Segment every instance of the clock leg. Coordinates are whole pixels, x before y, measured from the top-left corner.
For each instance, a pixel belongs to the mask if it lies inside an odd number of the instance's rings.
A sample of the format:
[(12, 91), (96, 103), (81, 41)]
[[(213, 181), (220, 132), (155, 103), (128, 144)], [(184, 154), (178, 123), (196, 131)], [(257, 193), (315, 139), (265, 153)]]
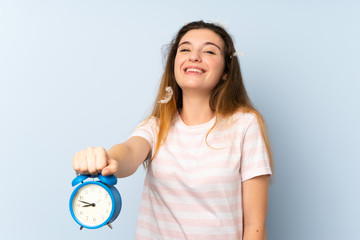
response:
[(113, 229), (111, 223), (106, 224), (110, 227), (109, 228)]
[(84, 227), (80, 226), (80, 230), (84, 229), (82, 228)]

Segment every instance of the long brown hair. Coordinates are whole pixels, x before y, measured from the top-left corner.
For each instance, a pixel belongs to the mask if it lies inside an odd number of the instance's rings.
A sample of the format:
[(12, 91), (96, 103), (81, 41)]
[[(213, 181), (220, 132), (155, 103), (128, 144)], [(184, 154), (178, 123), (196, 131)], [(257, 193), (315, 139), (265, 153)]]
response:
[[(152, 158), (143, 163), (146, 168), (154, 158), (162, 145), (165, 141), (170, 127), (175, 119), (177, 110), (182, 108), (182, 90), (178, 85), (175, 78), (174, 69), (174, 65), (179, 43), (182, 38), (188, 31), (198, 29), (207, 29), (211, 30), (220, 36), (224, 42), (224, 55), (225, 65), (226, 81), (220, 81), (212, 92), (209, 103), (210, 107), (215, 113), (216, 117), (216, 121), (214, 125), (210, 130), (207, 135), (215, 128), (220, 118), (225, 118), (239, 111), (246, 113), (254, 113), (256, 116), (260, 125), (261, 131), (269, 156), (271, 168), (273, 166), (272, 155), (265, 122), (261, 114), (256, 110), (247, 94), (243, 81), (240, 69), (238, 58), (234, 56), (235, 50), (232, 38), (225, 29), (218, 25), (201, 21), (196, 21), (184, 25), (178, 32), (169, 45), (166, 64), (152, 112), (148, 119), (155, 117), (159, 129), (154, 153)], [(157, 102), (165, 97), (166, 93), (165, 89), (169, 86), (173, 88), (173, 96), (169, 102), (165, 104)]]

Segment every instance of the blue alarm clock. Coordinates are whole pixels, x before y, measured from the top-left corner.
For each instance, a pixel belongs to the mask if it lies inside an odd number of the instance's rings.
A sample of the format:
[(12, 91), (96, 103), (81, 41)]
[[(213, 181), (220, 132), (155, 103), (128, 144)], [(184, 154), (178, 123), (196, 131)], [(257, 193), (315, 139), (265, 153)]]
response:
[[(121, 210), (122, 202), (120, 194), (114, 185), (117, 183), (117, 178), (113, 175), (109, 176), (97, 175), (99, 176), (83, 175), (78, 175), (72, 182), (73, 187), (79, 184), (71, 195), (69, 205), (70, 211), (73, 218), (80, 226), (80, 230), (84, 228), (93, 229), (99, 228), (107, 224), (111, 228), (112, 228), (111, 224), (118, 216)], [(84, 182), (88, 177), (93, 178), (97, 177), (100, 181), (88, 181)]]

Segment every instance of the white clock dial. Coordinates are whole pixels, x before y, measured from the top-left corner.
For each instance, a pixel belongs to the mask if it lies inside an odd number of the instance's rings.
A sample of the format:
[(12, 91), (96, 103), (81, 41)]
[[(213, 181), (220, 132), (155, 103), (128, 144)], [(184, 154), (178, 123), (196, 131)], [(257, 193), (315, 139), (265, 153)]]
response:
[(97, 226), (103, 223), (108, 219), (111, 213), (113, 203), (109, 194), (106, 189), (99, 185), (95, 184), (87, 184), (79, 189), (73, 199), (72, 203), (73, 211), (77, 219), (85, 225), (92, 227)]

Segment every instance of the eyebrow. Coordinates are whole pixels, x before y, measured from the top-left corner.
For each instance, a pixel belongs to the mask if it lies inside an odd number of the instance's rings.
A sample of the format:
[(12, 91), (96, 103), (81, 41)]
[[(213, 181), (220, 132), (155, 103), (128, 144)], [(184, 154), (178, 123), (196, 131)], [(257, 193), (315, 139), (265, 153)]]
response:
[[(212, 45), (216, 47), (221, 51), (221, 48), (219, 46), (212, 42), (206, 42), (202, 45)], [(185, 41), (181, 43), (177, 46), (179, 47), (184, 44), (192, 44), (188, 41)]]

